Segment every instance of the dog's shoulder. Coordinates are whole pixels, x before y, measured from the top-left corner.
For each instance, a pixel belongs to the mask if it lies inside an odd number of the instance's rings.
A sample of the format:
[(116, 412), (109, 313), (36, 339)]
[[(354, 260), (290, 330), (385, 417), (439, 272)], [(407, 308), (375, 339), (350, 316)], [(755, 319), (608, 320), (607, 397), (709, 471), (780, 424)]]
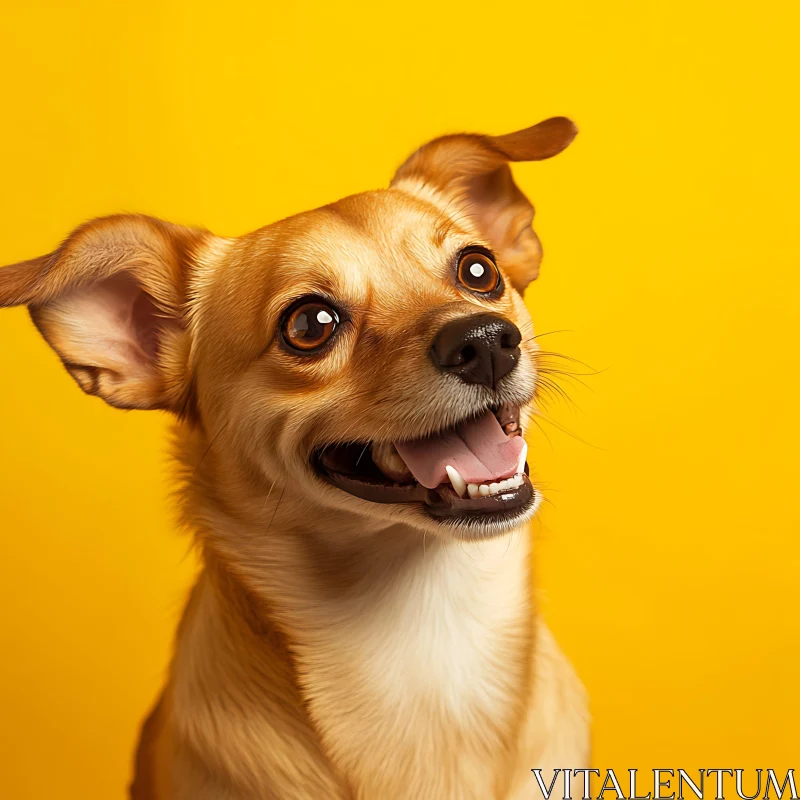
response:
[(159, 753), (161, 749), (167, 726), (167, 711), (168, 701), (165, 693), (163, 693), (142, 725), (134, 763), (134, 778), (129, 788), (130, 800), (161, 800), (166, 797), (162, 788), (163, 782), (161, 774)]
[(533, 663), (532, 668), (533, 681), (528, 709), (521, 732), (514, 774), (518, 777), (508, 795), (509, 800), (532, 796), (539, 793), (532, 769), (539, 769), (543, 780), (549, 785), (556, 769), (579, 769), (588, 767), (590, 762), (590, 721), (588, 695), (575, 670), (544, 621), (539, 619), (536, 624), (535, 645), (532, 652)]

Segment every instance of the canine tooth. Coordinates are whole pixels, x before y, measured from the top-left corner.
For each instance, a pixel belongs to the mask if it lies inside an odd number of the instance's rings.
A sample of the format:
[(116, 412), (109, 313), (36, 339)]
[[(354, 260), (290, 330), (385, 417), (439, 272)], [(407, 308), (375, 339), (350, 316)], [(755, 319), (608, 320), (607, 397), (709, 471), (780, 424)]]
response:
[(517, 473), (524, 473), (528, 449), (527, 442), (523, 442), (523, 447), (520, 454), (520, 459), (518, 465)]
[(469, 483), (467, 487), (470, 498), (475, 498), (479, 496), (479, 484)]
[(480, 496), (488, 496), (490, 492), (489, 487), (487, 484), (480, 484), (479, 488), (479, 492)]
[(466, 493), (467, 489), (467, 484), (459, 472), (454, 468), (448, 465), (446, 469), (447, 474), (456, 493), (459, 497), (463, 497)]

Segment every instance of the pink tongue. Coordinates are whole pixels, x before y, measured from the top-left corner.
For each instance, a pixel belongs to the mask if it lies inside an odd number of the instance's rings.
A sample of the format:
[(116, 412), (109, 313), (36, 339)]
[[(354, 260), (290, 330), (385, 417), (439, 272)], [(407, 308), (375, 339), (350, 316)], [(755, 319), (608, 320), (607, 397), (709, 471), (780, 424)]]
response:
[(427, 488), (434, 488), (448, 479), (445, 467), (449, 465), (457, 470), (467, 483), (478, 483), (501, 480), (512, 476), (517, 472), (518, 462), (524, 443), (522, 436), (507, 437), (493, 413), (488, 411), (480, 417), (435, 437), (394, 443), (397, 450), (418, 482)]

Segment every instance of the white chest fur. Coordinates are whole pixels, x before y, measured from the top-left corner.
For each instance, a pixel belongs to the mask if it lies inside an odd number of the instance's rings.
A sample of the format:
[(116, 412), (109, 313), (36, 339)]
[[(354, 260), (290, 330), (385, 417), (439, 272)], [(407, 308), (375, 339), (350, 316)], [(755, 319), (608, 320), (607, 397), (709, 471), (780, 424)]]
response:
[(355, 785), (359, 798), (493, 797), (493, 787), (519, 713), (529, 660), (530, 632), (527, 536), (516, 534), (508, 538), (480, 543), (437, 543), (399, 563), (391, 558), (378, 560), (369, 575), (340, 596), (320, 597), (315, 618), (302, 621), (309, 634), (298, 651), (300, 680), (311, 713), (333, 760)]

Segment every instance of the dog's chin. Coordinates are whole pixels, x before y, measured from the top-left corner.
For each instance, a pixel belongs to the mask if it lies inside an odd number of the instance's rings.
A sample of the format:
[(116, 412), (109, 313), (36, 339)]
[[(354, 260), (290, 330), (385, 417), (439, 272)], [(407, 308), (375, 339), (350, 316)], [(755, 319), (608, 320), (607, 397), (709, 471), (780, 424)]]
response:
[(438, 518), (426, 513), (418, 525), (423, 530), (465, 541), (478, 541), (500, 537), (517, 530), (535, 515), (542, 499), (541, 492), (531, 485), (530, 497), (527, 501), (513, 509), (499, 509), (491, 514), (481, 514)]
[[(412, 465), (425, 476), (423, 484), (399, 455), (398, 449), (408, 453), (400, 443), (353, 442), (330, 444), (317, 448), (312, 455), (311, 465), (318, 476), (338, 490), (376, 505), (389, 505), (411, 524), (424, 530), (454, 536), (461, 539), (483, 539), (501, 535), (519, 527), (534, 515), (542, 497), (531, 481), (519, 423), (519, 406), (504, 405), (475, 414), (450, 428), (411, 442)], [(449, 465), (446, 479), (434, 486), (436, 470), (430, 470), (424, 462), (424, 454), (429, 450), (437, 454), (441, 465), (443, 448), (446, 461), (446, 443), (454, 440), (463, 451), (461, 434), (469, 441), (477, 423), (485, 434), (489, 424), (488, 443), (483, 438), (474, 450), (487, 456), (497, 474), (487, 473), (489, 477), (479, 483), (467, 484), (458, 472), (454, 478)], [(497, 455), (506, 450), (505, 462)], [(492, 414), (498, 423), (485, 419)], [(467, 459), (474, 454), (465, 452)]]

